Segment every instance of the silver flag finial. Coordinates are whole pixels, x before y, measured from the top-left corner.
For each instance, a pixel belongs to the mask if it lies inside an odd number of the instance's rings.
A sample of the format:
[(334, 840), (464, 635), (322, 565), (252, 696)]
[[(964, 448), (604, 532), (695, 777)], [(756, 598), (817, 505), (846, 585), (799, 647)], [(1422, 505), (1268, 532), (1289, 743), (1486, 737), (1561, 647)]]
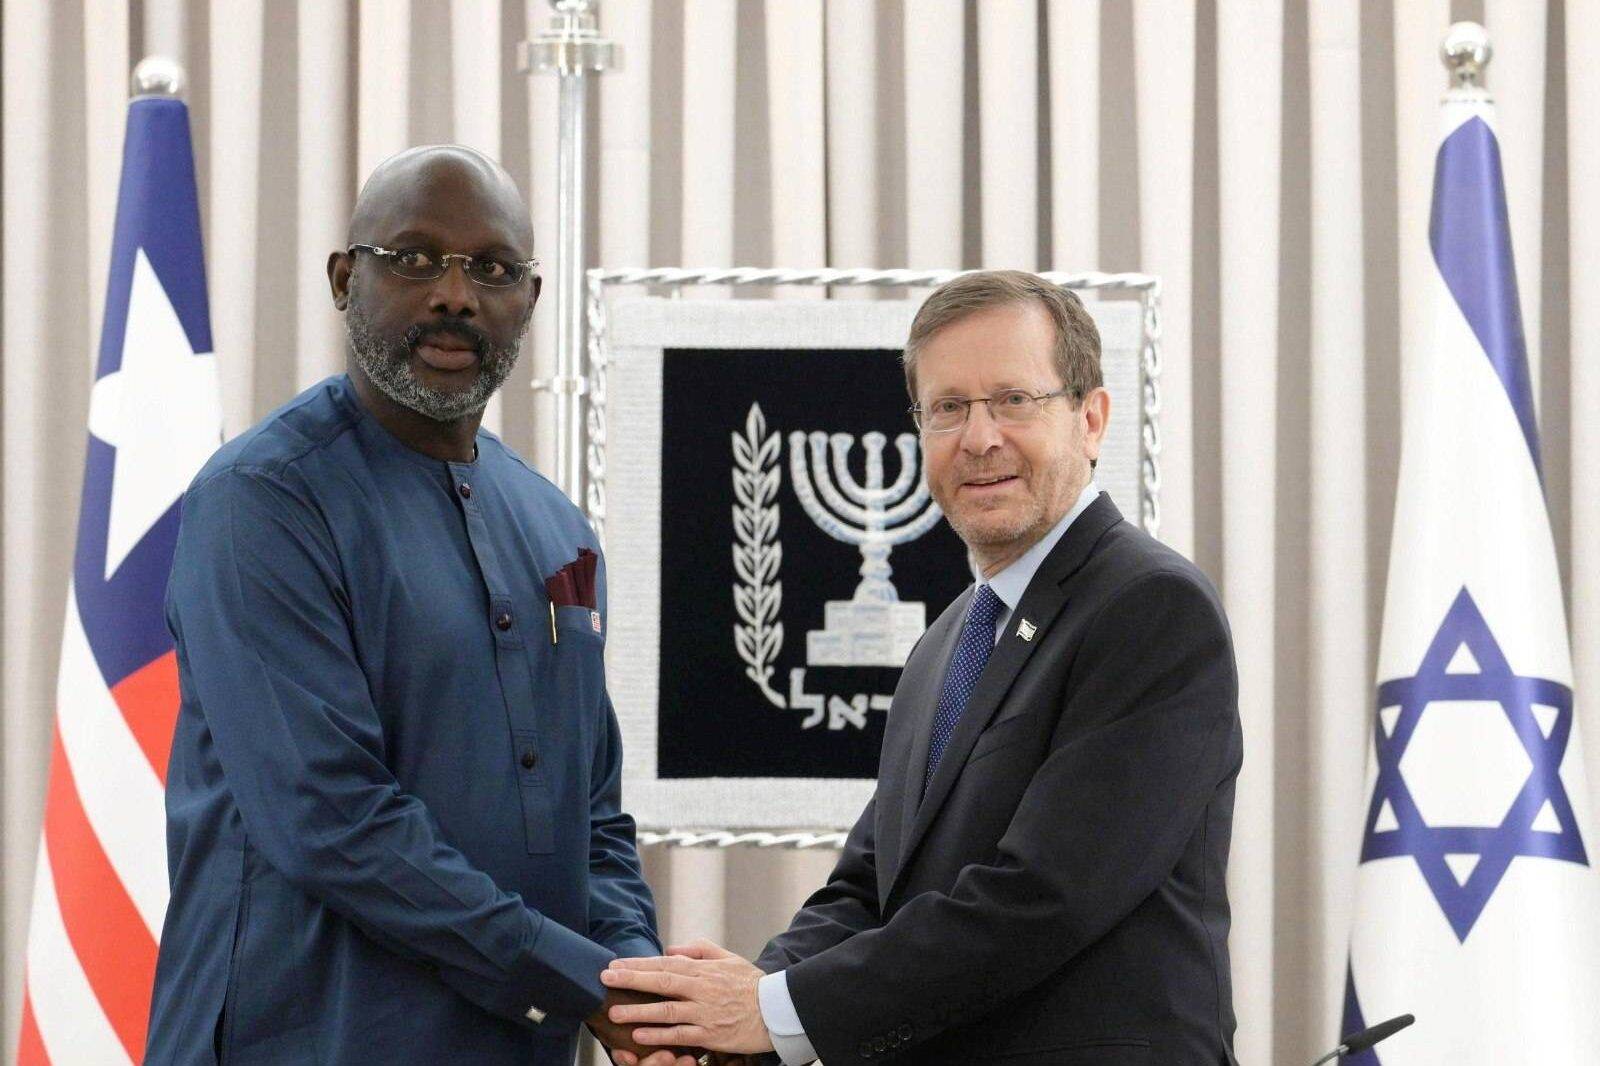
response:
[(179, 97), (186, 90), (186, 77), (182, 66), (176, 61), (166, 56), (152, 55), (141, 60), (134, 69), (131, 81), (133, 94), (137, 96), (153, 95)]
[(1494, 54), (1489, 37), (1483, 26), (1475, 22), (1464, 21), (1451, 24), (1441, 45), (1441, 59), (1449, 70), (1452, 89), (1471, 88), (1483, 88), (1483, 72)]
[(553, 70), (561, 75), (603, 71), (617, 66), (620, 52), (614, 43), (600, 34), (595, 0), (548, 0), (554, 15), (548, 28), (519, 47), (519, 68), (525, 72)]

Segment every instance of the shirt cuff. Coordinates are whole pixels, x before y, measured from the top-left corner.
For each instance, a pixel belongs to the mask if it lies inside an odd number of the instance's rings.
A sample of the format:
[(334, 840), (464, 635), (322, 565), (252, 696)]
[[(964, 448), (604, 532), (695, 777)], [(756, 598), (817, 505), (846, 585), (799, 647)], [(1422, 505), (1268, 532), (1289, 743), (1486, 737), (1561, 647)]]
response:
[(567, 928), (543, 915), (530, 953), (515, 984), (520, 987), (524, 1001), (516, 1003), (517, 1012), (537, 1025), (547, 1012), (583, 1020), (602, 1005), (606, 992), (598, 976), (616, 956), (612, 951)]
[(775, 1051), (786, 1066), (803, 1066), (816, 1060), (817, 1056), (812, 1044), (805, 1034), (788, 989), (785, 970), (761, 977), (758, 983), (758, 999), (762, 1019), (771, 1037)]
[(637, 936), (610, 942), (598, 942), (618, 958), (658, 957), (666, 954), (661, 946), (646, 939)]

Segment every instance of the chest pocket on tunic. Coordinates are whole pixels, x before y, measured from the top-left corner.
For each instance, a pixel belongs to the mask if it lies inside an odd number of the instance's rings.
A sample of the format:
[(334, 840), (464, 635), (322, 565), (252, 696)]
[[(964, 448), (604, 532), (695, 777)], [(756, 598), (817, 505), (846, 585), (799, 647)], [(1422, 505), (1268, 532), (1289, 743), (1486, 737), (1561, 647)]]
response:
[(585, 725), (585, 739), (589, 739), (588, 729), (596, 714), (596, 708), (604, 685), (603, 638), (598, 627), (599, 613), (582, 606), (560, 606), (555, 608), (556, 644), (552, 650), (555, 669), (555, 682), (562, 699), (572, 701), (571, 709)]

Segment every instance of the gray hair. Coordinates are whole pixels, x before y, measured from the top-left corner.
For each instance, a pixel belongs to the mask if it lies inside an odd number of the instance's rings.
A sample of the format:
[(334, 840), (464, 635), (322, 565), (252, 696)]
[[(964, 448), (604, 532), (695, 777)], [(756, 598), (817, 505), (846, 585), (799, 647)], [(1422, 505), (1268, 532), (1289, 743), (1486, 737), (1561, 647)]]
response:
[(1055, 327), (1056, 341), (1052, 354), (1054, 367), (1075, 404), (1103, 383), (1101, 368), (1101, 344), (1098, 329), (1077, 295), (1034, 274), (1012, 269), (966, 273), (937, 288), (924, 302), (914, 318), (904, 350), (903, 363), (909, 395), (916, 401), (916, 361), (919, 350), (933, 334), (970, 314), (993, 307), (1034, 302), (1046, 311)]

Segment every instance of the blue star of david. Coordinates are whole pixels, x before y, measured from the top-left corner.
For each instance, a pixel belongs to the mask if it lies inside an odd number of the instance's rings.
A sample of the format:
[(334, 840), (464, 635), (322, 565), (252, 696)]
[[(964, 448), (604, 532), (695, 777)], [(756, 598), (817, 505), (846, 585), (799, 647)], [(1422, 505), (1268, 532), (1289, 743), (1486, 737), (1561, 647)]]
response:
[[(1378, 708), (1400, 707), (1391, 732), (1386, 733), (1381, 715), (1375, 726), (1377, 778), (1366, 822), (1361, 861), (1412, 856), (1459, 941), (1464, 942), (1515, 857), (1525, 856), (1589, 864), (1559, 769), (1573, 728), (1572, 689), (1549, 679), (1515, 675), (1471, 595), (1463, 587), (1448, 612), (1414, 676), (1386, 681), (1378, 687)], [(1497, 827), (1429, 825), (1424, 822), (1399, 765), (1424, 711), (1435, 701), (1490, 701), (1499, 703), (1532, 763), (1531, 772)], [(1464, 883), (1459, 882), (1444, 859), (1448, 855), (1478, 855), (1479, 859)], [(1447, 673), (1448, 664), (1464, 644), (1477, 662), (1479, 673)], [(1532, 713), (1535, 703), (1556, 709), (1556, 716), (1547, 738)], [(1558, 830), (1536, 830), (1533, 823), (1547, 802), (1555, 814)], [(1376, 826), (1386, 801), (1391, 807), (1398, 826), (1381, 831)]]

